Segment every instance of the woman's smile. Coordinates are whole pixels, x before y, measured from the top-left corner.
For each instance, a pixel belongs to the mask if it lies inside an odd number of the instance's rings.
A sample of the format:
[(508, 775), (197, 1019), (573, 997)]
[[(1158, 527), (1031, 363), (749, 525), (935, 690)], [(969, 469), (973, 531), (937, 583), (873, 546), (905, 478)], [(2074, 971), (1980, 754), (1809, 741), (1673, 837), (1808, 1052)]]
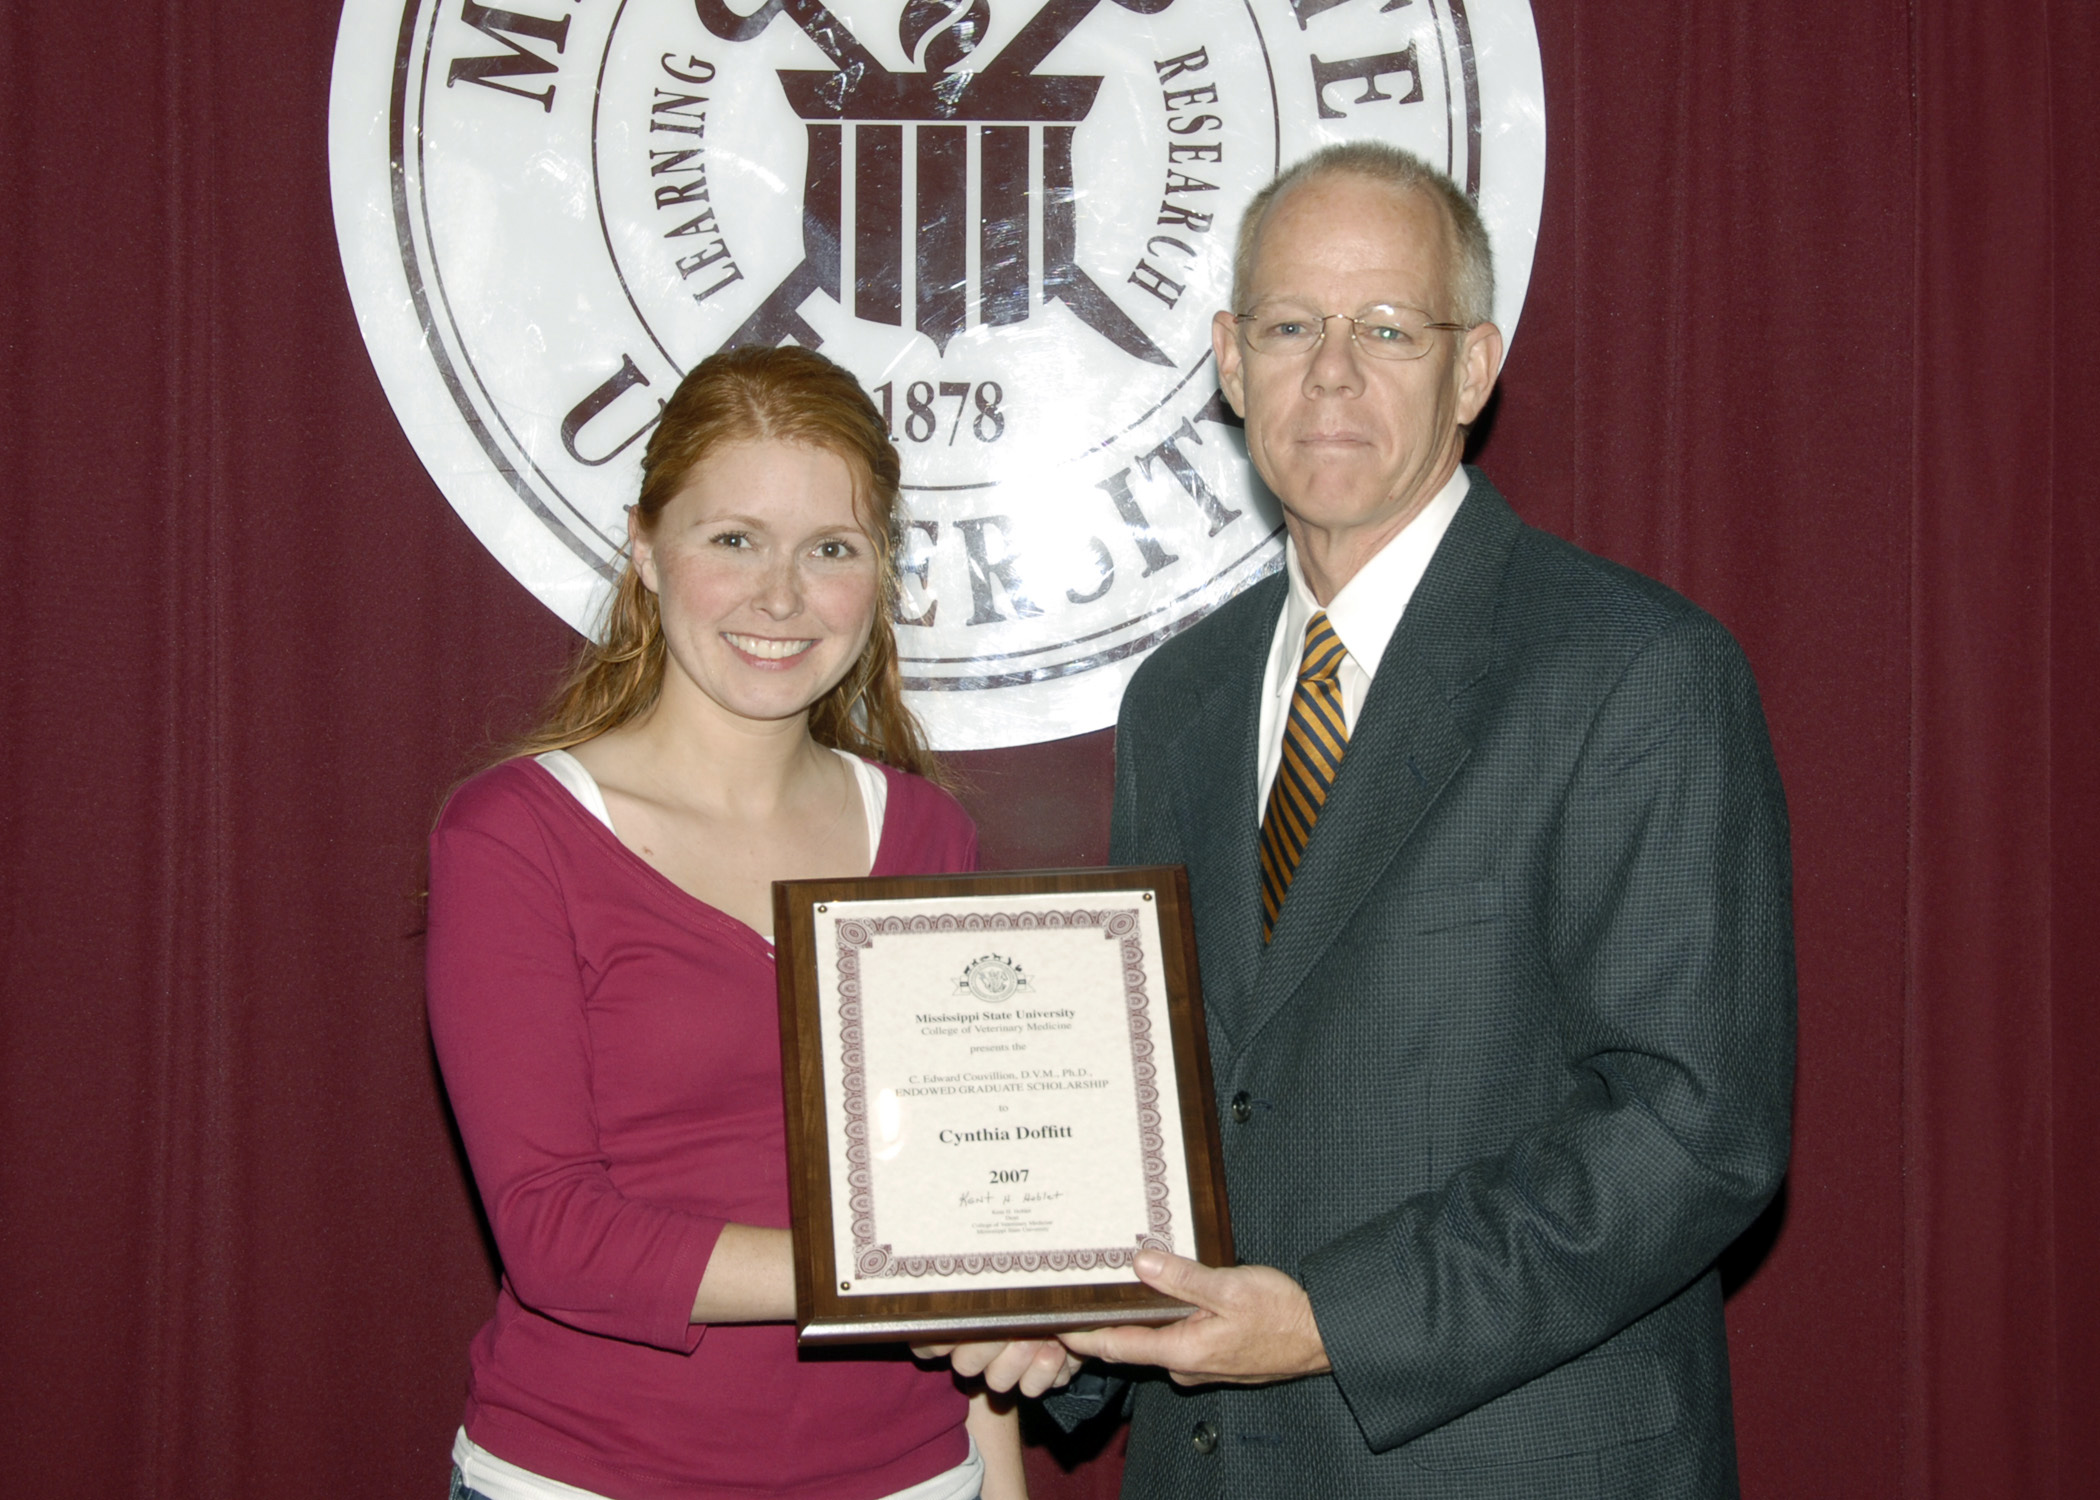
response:
[(724, 631), (721, 637), (735, 650), (768, 663), (784, 662), (800, 656), (815, 644), (814, 639), (778, 639)]

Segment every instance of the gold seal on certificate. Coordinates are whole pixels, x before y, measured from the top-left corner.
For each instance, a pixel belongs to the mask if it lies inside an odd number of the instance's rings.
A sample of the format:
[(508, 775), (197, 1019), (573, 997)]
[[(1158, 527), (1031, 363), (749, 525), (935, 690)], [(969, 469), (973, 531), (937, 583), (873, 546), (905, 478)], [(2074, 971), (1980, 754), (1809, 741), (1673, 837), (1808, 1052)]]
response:
[(1231, 1246), (1184, 871), (1166, 868), (787, 882), (774, 886), (800, 1338), (807, 1343), (1009, 1335), (1115, 1323), (1171, 1321), (1191, 1310), (1138, 1282), (1132, 1260), (1145, 1247), (1229, 1265)]

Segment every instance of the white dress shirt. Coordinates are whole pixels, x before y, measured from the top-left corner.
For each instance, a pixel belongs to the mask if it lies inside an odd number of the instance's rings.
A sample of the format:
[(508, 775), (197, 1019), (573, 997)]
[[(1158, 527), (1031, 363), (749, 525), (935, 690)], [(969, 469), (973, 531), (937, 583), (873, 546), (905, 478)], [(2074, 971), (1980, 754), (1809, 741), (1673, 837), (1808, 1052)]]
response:
[[(1381, 658), (1472, 480), (1462, 464), (1422, 511), (1361, 568), (1326, 607), (1326, 614), (1346, 652), (1338, 671), (1346, 726), (1352, 734)], [(1308, 623), (1320, 607), (1304, 577), (1294, 542), (1286, 541), (1287, 598), (1273, 637), (1263, 684), (1259, 738), (1260, 757), (1255, 818), (1261, 822), (1281, 759), (1283, 739)]]

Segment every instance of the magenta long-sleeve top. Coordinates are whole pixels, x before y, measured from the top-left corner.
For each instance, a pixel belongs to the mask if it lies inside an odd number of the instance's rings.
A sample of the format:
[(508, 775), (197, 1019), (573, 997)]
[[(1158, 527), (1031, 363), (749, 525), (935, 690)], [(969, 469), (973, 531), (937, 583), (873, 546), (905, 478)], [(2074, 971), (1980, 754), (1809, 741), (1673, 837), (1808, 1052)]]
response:
[[(427, 1000), (437, 1057), (504, 1267), (495, 1314), (473, 1341), (465, 1430), (487, 1451), (536, 1473), (622, 1500), (764, 1495), (863, 1500), (912, 1485), (964, 1460), (964, 1400), (946, 1371), (918, 1368), (901, 1349), (799, 1359), (790, 1324), (693, 1325), (690, 1309), (713, 1247), (726, 1222), (787, 1228), (789, 1213), (774, 958), (766, 938), (678, 888), (630, 851), (537, 763), (521, 758), (485, 771), (454, 793), (431, 838)], [(974, 869), (975, 829), (954, 800), (922, 779), (886, 768), (889, 801), (872, 874), (901, 875)]]

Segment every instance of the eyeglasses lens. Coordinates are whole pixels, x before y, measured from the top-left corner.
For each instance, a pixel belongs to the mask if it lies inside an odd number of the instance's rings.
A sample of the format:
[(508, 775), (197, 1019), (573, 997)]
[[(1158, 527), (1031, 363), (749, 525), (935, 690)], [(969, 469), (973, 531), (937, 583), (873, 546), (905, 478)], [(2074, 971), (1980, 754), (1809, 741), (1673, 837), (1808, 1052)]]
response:
[(1429, 349), (1430, 319), (1416, 312), (1384, 306), (1366, 308), (1354, 315), (1322, 315), (1310, 309), (1289, 306), (1263, 309), (1242, 318), (1249, 346), (1259, 353), (1283, 356), (1302, 355), (1317, 347), (1330, 321), (1345, 323), (1359, 350), (1370, 357), (1387, 360), (1417, 359)]

